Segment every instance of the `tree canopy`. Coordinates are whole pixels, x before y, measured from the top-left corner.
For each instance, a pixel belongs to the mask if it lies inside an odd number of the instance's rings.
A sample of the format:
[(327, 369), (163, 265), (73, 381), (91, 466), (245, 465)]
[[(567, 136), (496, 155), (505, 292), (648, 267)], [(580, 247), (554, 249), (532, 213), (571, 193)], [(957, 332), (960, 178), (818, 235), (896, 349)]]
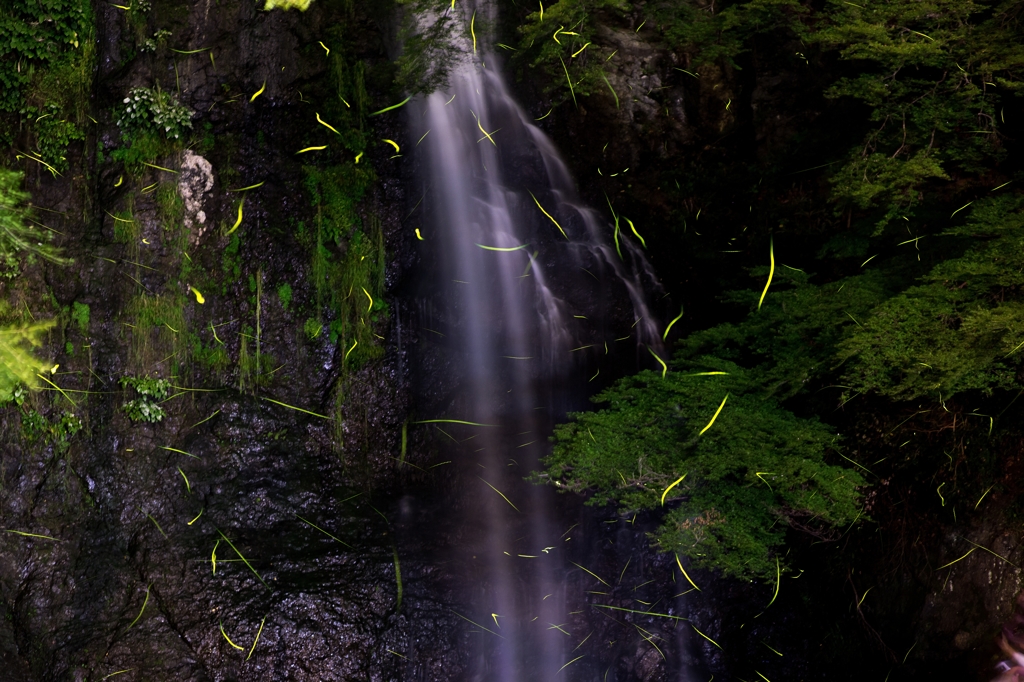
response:
[[(547, 474), (556, 485), (626, 509), (664, 509), (655, 539), (662, 549), (738, 576), (773, 576), (787, 527), (826, 537), (866, 514), (862, 505), (867, 469), (842, 447), (846, 438), (837, 411), (863, 395), (893, 411), (947, 407), (955, 399), (976, 402), (1024, 388), (1024, 261), (1024, 197), (1016, 149), (1024, 77), (1024, 51), (1019, 40), (1024, 3), (1017, 1), (848, 2), (655, 0), (645, 3), (573, 0), (523, 14), (514, 64), (547, 71), (546, 88), (556, 105), (586, 96), (622, 99), (608, 78), (617, 58), (603, 26), (629, 27), (665, 48), (693, 104), (689, 132), (696, 137), (679, 168), (664, 168), (623, 188), (603, 187), (639, 204), (652, 183), (678, 188), (667, 212), (647, 215), (661, 229), (654, 239), (701, 274), (698, 297), (715, 301), (690, 318), (666, 377), (648, 371), (622, 380), (595, 397), (598, 411), (575, 414), (558, 431)], [(755, 151), (754, 142), (778, 113), (801, 123)], [(971, 486), (950, 467), (927, 474), (953, 486)], [(999, 428), (998, 415), (950, 407), (986, 420), (986, 428)], [(700, 434), (727, 393), (729, 398), (710, 430)], [(785, 85), (786, 110), (769, 91)], [(769, 242), (773, 237), (778, 264), (768, 268)], [(717, 112), (704, 137), (696, 126)], [(661, 493), (686, 473), (663, 502)], [(722, 267), (726, 258), (743, 265)], [(762, 306), (762, 286), (771, 281)]]

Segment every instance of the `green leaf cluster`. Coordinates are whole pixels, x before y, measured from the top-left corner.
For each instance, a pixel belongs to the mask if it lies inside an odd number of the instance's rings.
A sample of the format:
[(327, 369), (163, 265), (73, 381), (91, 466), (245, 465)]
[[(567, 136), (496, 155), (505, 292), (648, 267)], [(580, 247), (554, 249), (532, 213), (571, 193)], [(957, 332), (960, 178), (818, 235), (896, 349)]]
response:
[(799, 418), (779, 405), (776, 399), (765, 395), (753, 374), (734, 363), (707, 356), (695, 362), (677, 362), (665, 376), (649, 371), (621, 380), (592, 399), (602, 407), (599, 411), (573, 414), (571, 421), (556, 428), (554, 453), (544, 461), (548, 472), (537, 477), (570, 492), (594, 491), (590, 503), (616, 503), (626, 510), (662, 508), (669, 510), (654, 537), (661, 550), (687, 556), (698, 566), (720, 569), (729, 575), (744, 577), (766, 577), (775, 573), (777, 556), (787, 526), (827, 535), (832, 526), (851, 523), (860, 513), (859, 488), (865, 482), (857, 472), (825, 461), (837, 445), (837, 437), (827, 426), (813, 419)]
[[(813, 284), (808, 273), (780, 266), (776, 273), (763, 307), (756, 309), (761, 292), (752, 290), (728, 292), (722, 297), (724, 302), (742, 306), (750, 313), (740, 321), (725, 323), (691, 334), (679, 342), (678, 357), (686, 362), (710, 355), (745, 366), (751, 380), (776, 399), (784, 400), (800, 393), (809, 386), (816, 386), (820, 377), (833, 371), (838, 364), (836, 353), (839, 342), (893, 292), (891, 279), (877, 269), (822, 285)], [(767, 278), (767, 268), (756, 268), (751, 271), (758, 279)]]
[(831, 0), (821, 25), (807, 36), (808, 41), (856, 66), (834, 82), (825, 95), (831, 99), (850, 98), (870, 106), (870, 126), (861, 148), (850, 150), (845, 167), (833, 176), (833, 197), (841, 209), (851, 205), (858, 208), (879, 207), (878, 232), (894, 218), (910, 214), (932, 179), (948, 179), (950, 172), (981, 174), (1006, 155), (1002, 134), (1006, 97), (1024, 88), (1024, 50), (1019, 49), (1019, 29), (1014, 2), (976, 2), (956, 0), (935, 0), (857, 4)]
[(89, 0), (34, 0), (30, 2), (8, 2), (0, 6), (0, 112), (17, 112), (21, 108), (25, 88), (37, 69), (46, 67), (60, 60), (71, 51), (85, 49), (86, 36), (91, 36), (92, 9)]
[[(743, 319), (697, 332), (680, 341), (679, 356), (688, 361), (708, 354), (747, 366), (751, 378), (776, 398), (787, 399), (828, 380), (846, 388), (846, 397), (870, 392), (903, 401), (925, 397), (942, 401), (964, 391), (990, 392), (1019, 387), (1024, 381), (1024, 274), (1024, 196), (1009, 193), (975, 201), (965, 213), (965, 223), (920, 239), (941, 242), (940, 259), (920, 277), (907, 279), (899, 262), (906, 254), (878, 262), (878, 267), (831, 282), (815, 284), (807, 274), (782, 267), (777, 271), (764, 307), (755, 310), (759, 293), (753, 290), (730, 292), (723, 296), (724, 302), (742, 305), (752, 312)], [(753, 269), (755, 276), (766, 276), (766, 269)]]
[(91, 312), (90, 305), (76, 301), (72, 304), (71, 313), (71, 319), (83, 334), (88, 334)]
[(169, 140), (179, 140), (186, 131), (192, 128), (191, 120), (193, 113), (188, 107), (179, 103), (172, 94), (157, 88), (134, 87), (123, 100), (123, 105), (116, 123), (125, 138), (130, 138), (143, 131), (159, 134)]
[(34, 128), (37, 140), (36, 149), (40, 158), (59, 172), (65, 172), (68, 168), (66, 153), (70, 144), (74, 141), (85, 140), (85, 135), (79, 126), (63, 117), (63, 108), (55, 103), (49, 103), (42, 107), (26, 106), (20, 112), (24, 122)]
[(92, 3), (87, 0), (42, 0), (28, 3), (5, 3), (0, 9), (0, 143), (13, 144), (16, 138), (35, 146), (20, 150), (24, 156), (43, 162), (54, 175), (67, 169), (66, 153), (71, 142), (83, 140), (95, 55)]
[(72, 439), (84, 426), (82, 420), (73, 413), (62, 412), (52, 421), (48, 420), (45, 416), (35, 410), (24, 410), (21, 418), (22, 434), (29, 443), (51, 443), (57, 452), (66, 453), (70, 447)]
[(976, 390), (991, 394), (992, 390), (1016, 388), (1024, 382), (1024, 306), (1024, 196), (1009, 194), (976, 201), (964, 225), (951, 228), (935, 239), (959, 240), (965, 245), (959, 255), (942, 260), (923, 277), (920, 285), (910, 287), (875, 307), (860, 326), (838, 344), (838, 359), (845, 362), (845, 381), (861, 392), (871, 391), (904, 400), (927, 396), (941, 400), (963, 391)]
[(670, 44), (689, 49), (693, 55), (692, 67), (721, 61), (739, 69), (736, 58), (750, 51), (754, 36), (769, 33), (780, 34), (784, 37), (802, 36), (806, 30), (801, 20), (812, 11), (796, 0), (751, 0), (747, 2), (720, 2), (665, 0), (656, 0), (647, 5)]
[(139, 396), (123, 403), (122, 407), (131, 421), (143, 421), (153, 423), (160, 422), (167, 415), (160, 403), (167, 398), (171, 387), (170, 382), (164, 379), (145, 377), (138, 377), (124, 376), (119, 381), (121, 387), (132, 387)]
[(604, 90), (612, 86), (605, 84), (603, 65), (612, 52), (600, 47), (596, 36), (602, 14), (608, 14), (620, 16), (630, 9), (630, 4), (624, 0), (563, 0), (543, 7), (543, 14), (539, 8), (525, 17), (519, 28), (521, 36), (515, 58), (521, 73), (526, 69), (533, 70), (539, 69), (546, 74), (546, 92), (557, 95), (556, 105), (566, 102), (577, 103), (577, 97), (589, 96), (595, 89)]
[[(28, 193), (21, 190), (22, 173), (0, 169), (0, 277), (13, 278), (19, 275), (24, 265), (38, 258), (60, 264), (71, 262), (61, 257), (59, 249), (52, 245), (52, 233), (41, 228), (32, 219), (31, 214), (26, 207), (29, 197)], [(19, 385), (37, 386), (36, 376), (46, 365), (33, 355), (32, 349), (41, 346), (43, 335), (54, 325), (53, 321), (35, 322), (14, 313), (6, 301), (0, 301), (0, 404), (12, 401)]]
[(43, 336), (53, 325), (53, 321), (34, 323), (10, 323), (0, 327), (0, 405), (14, 401), (20, 385), (34, 386), (38, 385), (37, 374), (46, 370), (46, 365), (33, 354), (32, 349), (41, 346)]

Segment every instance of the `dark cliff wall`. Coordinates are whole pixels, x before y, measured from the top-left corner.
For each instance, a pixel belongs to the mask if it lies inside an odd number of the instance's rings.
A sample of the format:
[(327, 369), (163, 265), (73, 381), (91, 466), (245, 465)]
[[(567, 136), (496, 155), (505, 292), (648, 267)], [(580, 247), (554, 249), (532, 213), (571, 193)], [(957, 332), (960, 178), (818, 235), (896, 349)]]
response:
[[(411, 264), (411, 231), (403, 230), (406, 182), (388, 139), (404, 140), (399, 115), (367, 117), (372, 111), (396, 103), (387, 48), (394, 38), (390, 5), (321, 1), (305, 12), (262, 11), (251, 1), (154, 2), (92, 5), (95, 42), (82, 64), (80, 135), (66, 147), (60, 176), (31, 158), (4, 159), (25, 172), (37, 220), (53, 230), (71, 265), (38, 263), (0, 284), (0, 296), (35, 318), (57, 320), (37, 354), (59, 365), (46, 374), (46, 390), (21, 396), (1, 411), (0, 524), (0, 651), (7, 680), (99, 680), (122, 669), (147, 680), (333, 679), (453, 676), (459, 666), (450, 614), (438, 605), (447, 590), (424, 561), (430, 540), (422, 533), (396, 538), (393, 492), (402, 486), (401, 458), (414, 463), (421, 454), (415, 440), (399, 453), (409, 397), (406, 364), (395, 331), (401, 303), (394, 296)], [(169, 109), (183, 105), (192, 118), (178, 139), (156, 125), (132, 127), (122, 121), (138, 87)], [(16, 113), (4, 119), (14, 150), (46, 150), (45, 129)], [(46, 105), (35, 75), (24, 101)]]

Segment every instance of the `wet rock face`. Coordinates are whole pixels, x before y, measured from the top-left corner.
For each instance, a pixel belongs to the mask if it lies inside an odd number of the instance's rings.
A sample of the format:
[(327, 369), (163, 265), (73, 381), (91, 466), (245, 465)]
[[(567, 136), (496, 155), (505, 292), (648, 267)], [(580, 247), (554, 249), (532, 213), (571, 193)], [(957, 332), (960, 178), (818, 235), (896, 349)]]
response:
[[(329, 680), (405, 678), (407, 668), (453, 670), (457, 660), (437, 573), (420, 558), (428, 554), (422, 534), (397, 537), (384, 517), (368, 518), (366, 503), (342, 485), (336, 468), (304, 448), (302, 428), (294, 436), (274, 435), (297, 428), (290, 420), (277, 418), (251, 400), (221, 402), (221, 414), (184, 444), (200, 460), (183, 462), (172, 453), (149, 448), (139, 436), (126, 443), (106, 442), (104, 450), (119, 453), (103, 462), (78, 462), (85, 469), (84, 486), (74, 486), (89, 510), (68, 518), (68, 510), (51, 508), (74, 500), (49, 501), (45, 494), (20, 516), (7, 507), (6, 518), (51, 516), (60, 540), (28, 539), (4, 554), (2, 573), (6, 585), (18, 581), (7, 602), (9, 655), (24, 671), (24, 679), (93, 679), (130, 667), (143, 679), (174, 680), (291, 679)], [(47, 485), (41, 476), (22, 474), (7, 499)], [(402, 602), (399, 606), (396, 561), (402, 576)], [(380, 510), (389, 510), (387, 500), (373, 500)]]
[[(295, 234), (317, 215), (304, 192), (301, 149), (315, 123), (313, 98), (328, 74), (316, 37), (336, 22), (356, 22), (366, 37), (348, 56), (372, 64), (384, 60), (379, 31), (370, 20), (324, 1), (305, 13), (257, 12), (250, 1), (156, 2), (143, 27), (128, 24), (123, 10), (99, 5), (93, 138), (68, 153), (74, 171), (61, 178), (29, 177), (34, 204), (49, 210), (73, 266), (35, 268), (19, 283), (31, 308), (67, 308), (45, 352), (62, 366), (52, 378), (67, 394), (35, 394), (0, 415), (0, 529), (19, 531), (0, 534), (0, 662), (3, 680), (98, 680), (122, 670), (123, 680), (315, 680), (456, 679), (463, 660), (446, 575), (427, 560), (447, 541), (404, 519), (414, 512), (400, 509), (399, 433), (409, 407), (407, 368), (394, 317), (376, 321), (381, 356), (353, 369), (339, 343), (303, 330), (315, 297), (309, 254)], [(150, 168), (133, 178), (110, 153), (120, 144), (114, 109), (130, 88), (159, 85), (195, 112), (192, 129), (207, 142), (154, 161), (176, 173)], [(388, 293), (400, 288), (412, 259), (399, 232), (404, 205), (403, 178), (381, 150), (369, 149), (362, 162), (375, 166), (378, 181), (360, 207), (362, 220), (377, 216), (389, 255), (385, 283)], [(117, 383), (124, 376), (166, 378), (172, 385), (159, 422), (131, 421), (123, 405), (141, 395)], [(266, 365), (243, 384), (242, 337), (253, 354), (257, 334)], [(172, 33), (155, 53), (134, 50), (134, 31), (151, 36), (159, 28)], [(229, 238), (240, 195), (229, 190), (264, 182), (260, 192), (246, 194), (244, 221)], [(75, 305), (88, 307), (84, 323), (69, 319)], [(393, 121), (383, 137), (403, 139)]]

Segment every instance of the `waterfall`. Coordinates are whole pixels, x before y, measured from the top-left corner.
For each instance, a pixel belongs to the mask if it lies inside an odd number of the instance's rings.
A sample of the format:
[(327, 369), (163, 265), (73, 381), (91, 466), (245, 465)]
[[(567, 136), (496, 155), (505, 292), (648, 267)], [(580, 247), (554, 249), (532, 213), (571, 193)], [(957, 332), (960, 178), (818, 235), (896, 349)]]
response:
[(564, 413), (583, 366), (619, 348), (658, 347), (657, 327), (647, 308), (645, 293), (656, 281), (637, 243), (579, 199), (571, 175), (553, 143), (514, 100), (498, 68), (500, 61), (481, 38), (481, 18), (495, 19), (492, 6), (482, 3), (466, 9), (465, 21), (476, 15), (477, 52), (468, 42), (446, 88), (417, 101), (411, 109), (411, 125), (424, 184), (422, 240), (438, 265), (430, 277), (448, 308), (461, 377), (460, 416), (471, 433), (452, 458), (460, 469), (459, 495), (464, 497), (459, 535), (464, 539), (460, 573), (466, 581), (461, 599), (470, 612), (461, 614), (479, 642), (469, 679), (506, 680), (548, 679), (567, 663), (579, 637), (567, 636), (564, 579), (569, 570), (578, 570), (565, 559), (566, 530), (554, 514), (554, 489), (523, 482), (546, 452), (552, 417)]

